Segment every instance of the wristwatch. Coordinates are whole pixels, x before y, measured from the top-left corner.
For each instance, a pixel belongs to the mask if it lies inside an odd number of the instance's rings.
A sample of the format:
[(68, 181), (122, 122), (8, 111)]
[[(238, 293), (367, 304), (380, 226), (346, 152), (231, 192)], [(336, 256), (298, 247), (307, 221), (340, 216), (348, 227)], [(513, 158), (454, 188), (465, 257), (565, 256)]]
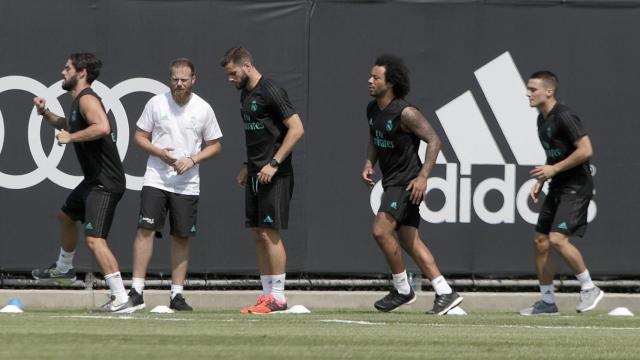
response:
[(278, 168), (280, 164), (277, 159), (273, 158), (269, 163), (269, 165), (275, 168)]

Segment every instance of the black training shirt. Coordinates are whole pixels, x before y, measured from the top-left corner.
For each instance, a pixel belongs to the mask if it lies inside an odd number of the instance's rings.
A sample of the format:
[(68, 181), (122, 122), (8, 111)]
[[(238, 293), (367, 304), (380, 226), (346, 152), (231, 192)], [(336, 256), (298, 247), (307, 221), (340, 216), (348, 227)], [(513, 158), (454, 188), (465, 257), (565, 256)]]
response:
[[(243, 89), (241, 95), (241, 113), (245, 131), (247, 151), (248, 172), (249, 176), (256, 176), (259, 171), (271, 161), (282, 144), (288, 130), (283, 121), (296, 113), (285, 90), (271, 80), (263, 77), (259, 81), (254, 89), (250, 91)], [(292, 175), (291, 153), (287, 158), (282, 159), (276, 175)]]
[[(95, 140), (73, 143), (75, 151), (84, 175), (84, 182), (90, 185), (102, 186), (107, 190), (113, 192), (124, 192), (126, 187), (126, 181), (122, 163), (120, 159), (116, 145), (116, 137), (113, 126), (110, 127), (112, 131), (109, 135)], [(90, 88), (84, 88), (72, 102), (70, 116), (67, 120), (69, 132), (72, 133), (88, 128), (89, 124), (80, 111), (80, 98), (85, 95), (94, 96), (100, 101), (100, 97)]]
[[(583, 137), (587, 135), (583, 127), (581, 120), (567, 106), (557, 103), (549, 113), (545, 119), (540, 113), (537, 120), (538, 132), (539, 138), (547, 156), (547, 165), (553, 165), (569, 157), (576, 149), (575, 142)], [(587, 161), (583, 163), (565, 171), (558, 173), (552, 178), (549, 186), (550, 190), (565, 193), (583, 195), (592, 195), (593, 191), (593, 183), (590, 171), (590, 163)]]
[(367, 107), (367, 115), (371, 138), (383, 176), (382, 183), (384, 189), (390, 186), (405, 186), (418, 175), (422, 165), (418, 155), (420, 140), (416, 135), (410, 132), (405, 132), (401, 127), (401, 114), (404, 109), (411, 105), (403, 99), (394, 98), (383, 110), (379, 109), (377, 101), (371, 101)]

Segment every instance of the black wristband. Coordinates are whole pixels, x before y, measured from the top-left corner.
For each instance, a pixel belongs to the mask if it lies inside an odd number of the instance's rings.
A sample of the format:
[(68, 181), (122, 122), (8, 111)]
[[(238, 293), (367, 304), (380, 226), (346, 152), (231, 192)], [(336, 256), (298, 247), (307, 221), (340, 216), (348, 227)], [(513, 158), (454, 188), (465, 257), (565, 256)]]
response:
[(45, 108), (42, 112), (38, 112), (38, 115), (43, 116), (50, 110), (47, 108)]

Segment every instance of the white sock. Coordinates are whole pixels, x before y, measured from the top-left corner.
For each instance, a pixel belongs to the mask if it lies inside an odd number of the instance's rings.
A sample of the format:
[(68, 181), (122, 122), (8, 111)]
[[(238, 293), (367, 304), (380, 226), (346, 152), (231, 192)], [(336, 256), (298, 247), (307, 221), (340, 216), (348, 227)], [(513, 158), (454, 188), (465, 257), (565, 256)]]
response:
[(581, 273), (576, 275), (576, 276), (579, 281), (581, 286), (581, 290), (587, 290), (592, 289), (596, 287), (594, 283), (592, 281), (588, 269), (585, 270), (585, 271)]
[(125, 289), (121, 276), (120, 272), (114, 272), (116, 273), (106, 274), (104, 277), (105, 280), (110, 289), (112, 295), (115, 296), (116, 300), (120, 303), (126, 302), (128, 300), (128, 296)]
[(142, 278), (132, 277), (132, 283), (131, 287), (136, 290), (136, 291), (138, 294), (142, 294), (143, 291), (145, 286), (145, 278)]
[(178, 285), (172, 284), (171, 287), (171, 292), (170, 299), (171, 297), (172, 301), (177, 294), (182, 294), (183, 292), (183, 285)]
[(543, 301), (548, 304), (552, 304), (555, 303), (554, 287), (553, 283), (549, 285), (539, 285), (541, 296), (542, 301)]
[(437, 277), (430, 281), (437, 295), (451, 294), (453, 291), (452, 289), (447, 282), (445, 278), (441, 275), (442, 276)]
[(397, 274), (392, 274), (394, 288), (401, 294), (406, 295), (410, 293), (411, 289), (409, 284), (407, 275), (406, 270), (402, 272)]
[(271, 294), (277, 299), (275, 300), (282, 301), (280, 302), (286, 301), (284, 294), (285, 285), (286, 273), (282, 273), (284, 274), (274, 275), (271, 276), (272, 281), (272, 285)]
[(262, 285), (263, 293), (261, 294), (265, 297), (267, 297), (272, 291), (272, 276), (270, 275), (261, 275), (260, 278)]
[(63, 272), (67, 272), (71, 269), (73, 268), (73, 259), (75, 252), (75, 250), (71, 252), (67, 252), (62, 248), (60, 248), (60, 252), (59, 257), (56, 263), (56, 266), (59, 271)]

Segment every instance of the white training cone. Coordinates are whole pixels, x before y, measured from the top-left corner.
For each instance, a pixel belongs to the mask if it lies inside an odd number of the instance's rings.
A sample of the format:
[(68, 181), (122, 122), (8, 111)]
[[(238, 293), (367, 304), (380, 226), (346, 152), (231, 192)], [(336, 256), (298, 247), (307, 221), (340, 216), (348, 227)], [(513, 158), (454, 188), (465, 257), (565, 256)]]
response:
[(624, 307), (618, 307), (616, 308), (615, 308), (608, 313), (608, 315), (613, 316), (634, 316), (634, 315), (628, 308)]
[(446, 315), (467, 315), (467, 313), (459, 306), (457, 306), (447, 312)]
[(167, 314), (174, 313), (174, 310), (173, 310), (168, 307), (164, 305), (159, 305), (155, 307), (149, 312), (154, 313), (160, 313)]
[(15, 305), (8, 305), (0, 309), (0, 313), (23, 313), (24, 311), (17, 306)]
[(282, 312), (282, 313), (299, 314), (304, 314), (311, 313), (311, 311), (304, 306), (302, 305), (295, 305), (293, 306), (287, 310)]

